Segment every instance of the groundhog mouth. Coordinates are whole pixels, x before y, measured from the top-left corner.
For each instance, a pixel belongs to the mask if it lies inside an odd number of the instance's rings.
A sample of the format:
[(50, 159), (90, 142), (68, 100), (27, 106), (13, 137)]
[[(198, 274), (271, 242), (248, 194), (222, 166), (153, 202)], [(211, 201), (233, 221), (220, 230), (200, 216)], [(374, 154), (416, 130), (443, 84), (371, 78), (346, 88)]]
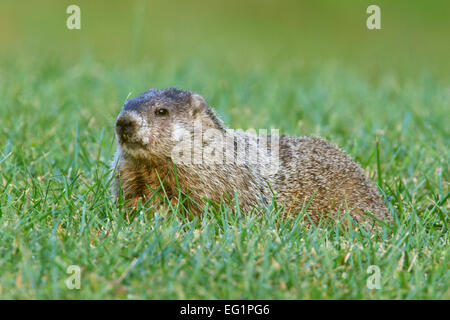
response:
[(147, 150), (148, 146), (142, 142), (136, 139), (134, 139), (127, 135), (122, 133), (118, 133), (118, 141), (121, 147), (125, 152), (128, 151), (132, 151)]
[(129, 141), (125, 142), (120, 142), (120, 147), (123, 153), (129, 157), (133, 159), (147, 159), (149, 156), (149, 150), (148, 146), (142, 143), (133, 141)]

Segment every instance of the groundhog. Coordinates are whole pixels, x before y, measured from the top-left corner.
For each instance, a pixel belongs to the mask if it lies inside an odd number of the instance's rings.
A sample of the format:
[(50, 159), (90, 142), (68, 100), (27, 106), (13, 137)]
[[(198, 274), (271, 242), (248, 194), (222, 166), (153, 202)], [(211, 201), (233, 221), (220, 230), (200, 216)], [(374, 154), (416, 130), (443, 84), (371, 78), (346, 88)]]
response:
[(201, 214), (207, 206), (229, 205), (232, 209), (247, 213), (276, 203), (286, 216), (304, 213), (305, 219), (317, 224), (322, 217), (351, 217), (355, 223), (378, 220), (390, 223), (392, 218), (381, 196), (372, 182), (357, 163), (343, 151), (321, 138), (312, 136), (292, 137), (274, 134), (259, 134), (227, 128), (215, 112), (200, 95), (187, 91), (172, 88), (163, 90), (152, 89), (137, 97), (126, 102), (117, 119), (115, 128), (118, 144), (113, 166), (113, 192), (115, 197), (124, 199), (128, 207), (135, 207), (140, 204), (157, 207), (167, 202), (196, 214)]

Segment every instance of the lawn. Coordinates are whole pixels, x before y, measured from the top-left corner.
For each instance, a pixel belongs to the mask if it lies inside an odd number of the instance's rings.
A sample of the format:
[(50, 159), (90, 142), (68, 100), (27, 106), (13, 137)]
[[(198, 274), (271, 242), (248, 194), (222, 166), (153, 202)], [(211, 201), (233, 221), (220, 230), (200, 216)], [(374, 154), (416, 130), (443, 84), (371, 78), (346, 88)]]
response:
[[(449, 206), (450, 77), (448, 55), (450, 44), (444, 40), (450, 5), (438, 1), (425, 12), (422, 7), (404, 2), (395, 5), (380, 1), (385, 18), (382, 31), (365, 30), (365, 5), (337, 4), (326, 0), (320, 5), (296, 4), (288, 1), (276, 11), (269, 1), (255, 11), (251, 4), (212, 5), (207, 14), (199, 12), (200, 1), (186, 7), (138, 1), (129, 6), (116, 4), (103, 11), (100, 5), (81, 1), (83, 22), (81, 31), (65, 30), (66, 6), (71, 3), (48, 1), (46, 9), (35, 4), (24, 7), (9, 0), (0, 5), (0, 226), (0, 299), (450, 299)], [(123, 207), (114, 203), (110, 194), (109, 168), (115, 150), (114, 121), (127, 98), (136, 96), (151, 87), (175, 87), (197, 91), (214, 107), (227, 125), (234, 128), (279, 129), (283, 135), (321, 135), (350, 153), (384, 193), (395, 217), (393, 225), (371, 233), (358, 229), (342, 229), (339, 224), (308, 225), (300, 216), (279, 220), (280, 210), (273, 204), (252, 214), (210, 210), (193, 219), (142, 208), (131, 223), (123, 218)], [(72, 264), (81, 268), (80, 289), (71, 289), (66, 284)], [(379, 284), (371, 286), (379, 270)]]

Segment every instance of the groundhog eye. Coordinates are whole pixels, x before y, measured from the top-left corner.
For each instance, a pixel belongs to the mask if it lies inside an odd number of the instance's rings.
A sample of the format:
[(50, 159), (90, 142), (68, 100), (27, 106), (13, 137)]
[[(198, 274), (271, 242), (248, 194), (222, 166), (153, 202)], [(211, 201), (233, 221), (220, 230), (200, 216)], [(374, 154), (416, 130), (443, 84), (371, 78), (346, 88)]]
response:
[(155, 112), (156, 115), (159, 116), (164, 116), (168, 115), (168, 110), (163, 108), (159, 108), (161, 109), (157, 109)]

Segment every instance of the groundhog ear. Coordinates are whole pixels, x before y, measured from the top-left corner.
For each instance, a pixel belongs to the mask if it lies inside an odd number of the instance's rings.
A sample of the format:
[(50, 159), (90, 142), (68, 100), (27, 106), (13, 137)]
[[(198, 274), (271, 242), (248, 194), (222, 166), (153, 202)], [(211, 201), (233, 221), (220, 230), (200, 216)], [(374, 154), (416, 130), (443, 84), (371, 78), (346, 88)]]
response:
[(199, 112), (200, 112), (206, 109), (207, 108), (207, 104), (204, 98), (201, 96), (197, 94), (192, 94), (191, 97), (191, 103), (190, 101), (191, 107), (191, 113), (194, 118)]

